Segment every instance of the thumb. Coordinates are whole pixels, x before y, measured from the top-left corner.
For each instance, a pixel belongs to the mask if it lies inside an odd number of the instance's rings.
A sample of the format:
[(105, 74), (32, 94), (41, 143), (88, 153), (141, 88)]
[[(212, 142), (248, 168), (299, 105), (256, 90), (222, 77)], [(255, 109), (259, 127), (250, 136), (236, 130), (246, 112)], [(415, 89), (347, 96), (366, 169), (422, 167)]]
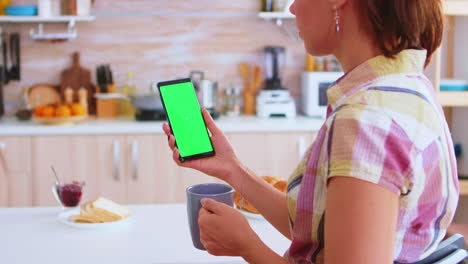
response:
[(211, 133), (213, 135), (217, 135), (222, 134), (222, 132), (215, 123), (213, 119), (210, 114), (206, 108), (203, 108), (202, 111), (203, 116), (207, 127)]
[(226, 207), (230, 207), (228, 205), (220, 202), (215, 201), (215, 200), (207, 198), (205, 198), (201, 200), (202, 207), (207, 210), (213, 213), (213, 214), (220, 215), (224, 211)]

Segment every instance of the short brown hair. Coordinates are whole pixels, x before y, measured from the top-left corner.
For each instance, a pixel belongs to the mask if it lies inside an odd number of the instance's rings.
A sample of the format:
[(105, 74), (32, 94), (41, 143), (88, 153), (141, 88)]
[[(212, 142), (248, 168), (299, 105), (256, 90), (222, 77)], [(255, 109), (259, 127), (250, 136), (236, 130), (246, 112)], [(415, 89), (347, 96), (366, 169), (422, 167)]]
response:
[(442, 40), (444, 27), (443, 22), (442, 5), (441, 0), (361, 0), (363, 4), (364, 10), (370, 21), (372, 30), (375, 35), (381, 50), (385, 56), (392, 57), (403, 50), (411, 48), (419, 48), (427, 50), (426, 66), (428, 65), (433, 54), (440, 45)]

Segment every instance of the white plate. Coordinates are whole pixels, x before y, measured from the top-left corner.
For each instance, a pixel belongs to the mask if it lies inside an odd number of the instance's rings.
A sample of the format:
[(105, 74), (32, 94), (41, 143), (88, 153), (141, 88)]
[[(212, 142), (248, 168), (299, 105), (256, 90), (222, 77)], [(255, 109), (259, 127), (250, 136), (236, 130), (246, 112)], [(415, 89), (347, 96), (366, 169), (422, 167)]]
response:
[(118, 221), (106, 223), (76, 223), (75, 221), (67, 219), (72, 215), (76, 215), (80, 214), (80, 208), (75, 208), (77, 209), (73, 209), (65, 211), (61, 213), (57, 216), (57, 220), (62, 223), (66, 225), (74, 228), (83, 229), (100, 229), (115, 228), (119, 228), (128, 227), (132, 222), (132, 217), (130, 216), (124, 219)]
[(242, 209), (240, 209), (237, 207), (236, 207), (240, 212), (246, 216), (246, 218), (254, 220), (266, 220), (261, 214), (257, 214), (251, 213)]

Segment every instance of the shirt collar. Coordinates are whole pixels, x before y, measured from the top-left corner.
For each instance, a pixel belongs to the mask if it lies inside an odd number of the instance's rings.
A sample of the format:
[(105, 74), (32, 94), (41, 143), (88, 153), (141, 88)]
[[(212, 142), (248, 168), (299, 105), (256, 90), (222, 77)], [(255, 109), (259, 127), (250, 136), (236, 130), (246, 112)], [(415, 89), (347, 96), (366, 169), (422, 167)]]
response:
[(408, 73), (423, 73), (427, 52), (426, 50), (407, 49), (400, 52), (393, 58), (388, 58), (382, 55), (372, 58), (356, 67), (337, 80), (327, 91), (327, 95), (330, 108), (329, 110), (333, 110), (346, 98), (366, 87), (371, 82), (382, 76), (395, 74)]

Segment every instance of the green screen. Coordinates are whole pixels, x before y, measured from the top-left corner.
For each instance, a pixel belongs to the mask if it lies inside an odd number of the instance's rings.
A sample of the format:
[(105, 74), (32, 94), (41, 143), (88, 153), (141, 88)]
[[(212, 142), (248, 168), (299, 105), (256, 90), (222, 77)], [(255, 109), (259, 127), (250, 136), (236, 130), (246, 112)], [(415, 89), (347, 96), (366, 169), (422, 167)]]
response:
[(175, 84), (160, 87), (160, 90), (173, 133), (175, 137), (177, 146), (182, 157), (186, 157), (213, 151), (208, 132), (206, 128), (194, 88), (191, 82), (187, 82), (183, 83)]

